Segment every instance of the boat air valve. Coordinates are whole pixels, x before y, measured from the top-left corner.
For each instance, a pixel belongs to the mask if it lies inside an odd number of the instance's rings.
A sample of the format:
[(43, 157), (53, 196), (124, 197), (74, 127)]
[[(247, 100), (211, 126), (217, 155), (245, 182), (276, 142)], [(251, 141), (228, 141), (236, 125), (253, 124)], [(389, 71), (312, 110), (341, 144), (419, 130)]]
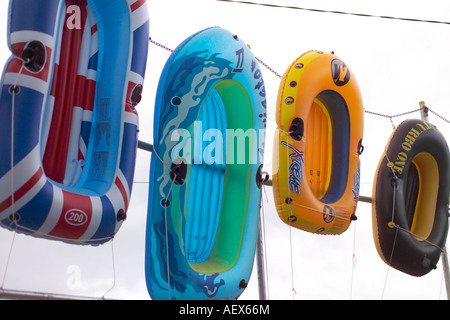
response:
[(187, 173), (187, 167), (186, 160), (182, 158), (177, 158), (174, 162), (171, 167), (170, 174), (171, 180), (177, 185), (183, 185), (185, 181)]
[(289, 131), (290, 135), (294, 140), (298, 141), (302, 140), (304, 133), (304, 123), (302, 119), (300, 118), (295, 118), (292, 122), (289, 128)]
[(22, 53), (22, 58), (25, 63), (25, 68), (31, 72), (36, 73), (40, 72), (43, 68), (45, 64), (46, 58), (46, 48), (41, 42), (37, 41), (32, 41), (27, 44)]

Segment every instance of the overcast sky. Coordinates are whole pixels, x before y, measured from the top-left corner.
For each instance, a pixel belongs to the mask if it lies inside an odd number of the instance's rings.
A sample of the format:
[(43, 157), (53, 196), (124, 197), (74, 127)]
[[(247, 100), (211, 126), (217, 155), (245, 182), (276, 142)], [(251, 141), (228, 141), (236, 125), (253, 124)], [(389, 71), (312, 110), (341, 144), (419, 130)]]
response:
[[(233, 32), (250, 45), (253, 53), (281, 75), (300, 54), (313, 49), (333, 51), (351, 68), (361, 87), (365, 109), (391, 115), (416, 110), (423, 99), (429, 108), (449, 119), (450, 59), (450, 25), (400, 21), (220, 2), (212, 0), (147, 0), (150, 14), (150, 34), (152, 39), (173, 49), (190, 35), (210, 26), (220, 26)], [(357, 213), (358, 219), (342, 236), (320, 236), (289, 228), (278, 218), (273, 201), (272, 189), (265, 187), (263, 215), (268, 277), (268, 296), (273, 299), (446, 299), (442, 267), (421, 278), (415, 278), (389, 268), (377, 254), (372, 237), (371, 205), (359, 202)], [(76, 246), (14, 234), (8, 231), (0, 229), (0, 287), (3, 280), (5, 289), (33, 291), (93, 297), (103, 297), (121, 299), (148, 299), (144, 273), (145, 231), (150, 154), (139, 149), (132, 197), (127, 219), (114, 241), (97, 248)], [(413, 1), (409, 0), (385, 0), (369, 1), (347, 0), (259, 0), (259, 2), (281, 4), (302, 7), (419, 19), (449, 21), (450, 2), (446, 0)], [(371, 196), (373, 179), (376, 167), (393, 128), (389, 119), (365, 114), (364, 152), (361, 158), (361, 195)], [(138, 107), (140, 118), (140, 140), (152, 143), (154, 101), (159, 77), (170, 52), (150, 44), (143, 99)], [(272, 173), (272, 143), (275, 126), (274, 116), (276, 99), (280, 79), (268, 70), (262, 67), (268, 96), (268, 115), (267, 140), (264, 170)], [(9, 55), (6, 45), (6, 24), (8, 1), (2, 0), (0, 4), (0, 65), (4, 65)], [(255, 267), (249, 286), (240, 298), (247, 299), (258, 299), (257, 273)], [(431, 114), (430, 119), (449, 140), (450, 124)], [(395, 125), (407, 118), (420, 118), (417, 112), (404, 117), (393, 118)], [(11, 257), (8, 267), (6, 263), (11, 248)]]

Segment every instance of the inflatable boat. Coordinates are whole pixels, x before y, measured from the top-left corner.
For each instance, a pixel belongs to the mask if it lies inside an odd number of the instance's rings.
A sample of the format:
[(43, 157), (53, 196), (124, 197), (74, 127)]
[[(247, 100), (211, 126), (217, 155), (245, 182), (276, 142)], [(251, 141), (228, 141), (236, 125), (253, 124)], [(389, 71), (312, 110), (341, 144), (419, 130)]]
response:
[(276, 118), (277, 127), (275, 135), (273, 158), (273, 191), (277, 211), (282, 221), (301, 230), (319, 234), (342, 234), (355, 219), (360, 187), (360, 163), (359, 156), (363, 150), (362, 142), (363, 130), (363, 108), (360, 90), (355, 76), (347, 65), (334, 54), (321, 51), (310, 51), (299, 57), (288, 69), (282, 78), (277, 99)]
[(246, 44), (237, 36), (219, 27), (214, 27), (199, 32), (184, 41), (171, 55), (163, 70), (157, 92), (154, 121), (154, 147), (151, 160), (146, 249), (146, 275), (147, 287), (152, 299), (236, 299), (246, 287), (252, 270), (258, 228), (261, 193), (261, 177), (264, 149), (266, 110), (265, 88), (262, 73), (255, 58)]
[(4, 69), (1, 82), (0, 115), (0, 226), (29, 235), (79, 244), (99, 244), (107, 241), (115, 235), (126, 218), (132, 186), (137, 145), (138, 117), (135, 107), (140, 100), (147, 58), (149, 21), (146, 2), (139, 0), (12, 0), (9, 7), (8, 44), (12, 54)]

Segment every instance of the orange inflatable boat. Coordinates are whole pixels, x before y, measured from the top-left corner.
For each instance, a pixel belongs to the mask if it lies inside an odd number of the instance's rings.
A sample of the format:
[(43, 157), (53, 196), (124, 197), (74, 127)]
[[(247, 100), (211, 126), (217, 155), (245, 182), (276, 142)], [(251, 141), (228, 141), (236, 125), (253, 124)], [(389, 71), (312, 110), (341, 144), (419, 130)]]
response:
[(321, 234), (342, 234), (356, 218), (355, 213), (358, 201), (360, 180), (360, 163), (359, 156), (363, 150), (362, 142), (363, 130), (363, 105), (359, 87), (354, 75), (346, 64), (332, 53), (317, 51), (310, 51), (298, 58), (288, 69), (282, 79), (278, 95), (276, 113), (277, 129), (275, 133), (273, 160), (273, 191), (278, 214), (283, 221), (292, 226), (309, 232)]

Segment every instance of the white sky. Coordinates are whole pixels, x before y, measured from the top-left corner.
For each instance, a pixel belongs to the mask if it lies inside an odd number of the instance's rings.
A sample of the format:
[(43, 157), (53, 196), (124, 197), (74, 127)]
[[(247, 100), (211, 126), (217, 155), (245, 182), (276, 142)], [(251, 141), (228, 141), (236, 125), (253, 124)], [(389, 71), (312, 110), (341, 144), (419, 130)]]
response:
[[(450, 119), (448, 92), (450, 88), (450, 25), (443, 25), (359, 17), (228, 3), (211, 0), (147, 0), (150, 12), (150, 34), (153, 39), (173, 49), (190, 35), (210, 26), (220, 26), (235, 33), (250, 45), (254, 54), (281, 74), (300, 54), (313, 49), (334, 51), (353, 71), (361, 87), (365, 109), (391, 115), (417, 109), (423, 99), (429, 108)], [(342, 236), (317, 236), (292, 228), (292, 247), (289, 239), (290, 229), (278, 217), (273, 202), (272, 189), (266, 188), (264, 198), (264, 215), (268, 272), (268, 294), (270, 299), (446, 299), (442, 267), (421, 278), (415, 278), (388, 268), (377, 254), (372, 238), (371, 205), (360, 202), (357, 212), (358, 220)], [(97, 248), (76, 246), (14, 234), (6, 230), (0, 229), (0, 286), (4, 278), (4, 289), (33, 291), (93, 297), (101, 297), (116, 283), (106, 297), (118, 299), (149, 299), (144, 275), (145, 225), (146, 220), (150, 154), (139, 149), (132, 199), (127, 220), (113, 241)], [(375, 1), (341, 0), (258, 0), (262, 2), (305, 7), (422, 19), (449, 21), (450, 2), (446, 0), (419, 1), (415, 0)], [(393, 127), (388, 119), (365, 114), (364, 151), (362, 157), (361, 195), (371, 196), (375, 169)], [(170, 53), (154, 45), (150, 45), (143, 100), (138, 107), (140, 118), (140, 140), (153, 143), (153, 110), (158, 81), (163, 67)], [(279, 79), (262, 67), (268, 95), (268, 120), (265, 171), (272, 172), (272, 143), (275, 127), (274, 112)], [(0, 4), (0, 65), (3, 66), (9, 55), (6, 45), (6, 22), (8, 1), (2, 0)], [(255, 267), (249, 285), (241, 299), (258, 299), (258, 285)], [(438, 127), (449, 140), (450, 125), (430, 113), (430, 121)], [(79, 284), (70, 282), (73, 269), (81, 271)], [(417, 112), (411, 115), (393, 119), (396, 125), (406, 118), (417, 118), (421, 115)], [(5, 278), (6, 262), (11, 246), (11, 258)], [(292, 292), (293, 278), (296, 295)], [(291, 272), (291, 253), (293, 268)]]

